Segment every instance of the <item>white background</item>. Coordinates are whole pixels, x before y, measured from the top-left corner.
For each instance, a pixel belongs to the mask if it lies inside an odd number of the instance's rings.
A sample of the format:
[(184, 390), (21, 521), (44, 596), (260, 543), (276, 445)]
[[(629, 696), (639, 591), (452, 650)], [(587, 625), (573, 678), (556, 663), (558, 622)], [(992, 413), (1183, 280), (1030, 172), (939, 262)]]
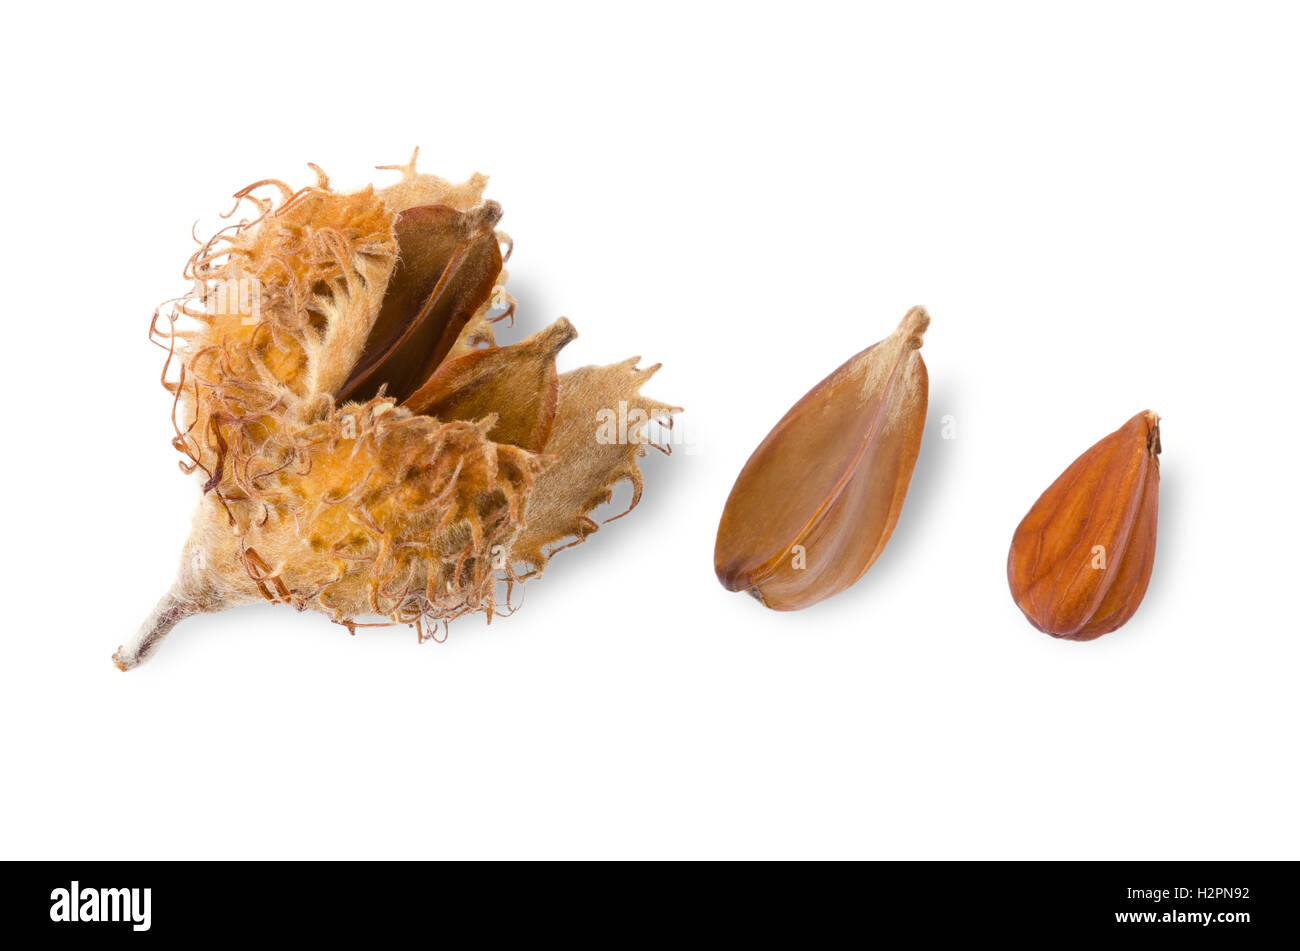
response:
[[(1297, 333), (1297, 24), (1287, 6), (1255, 4), (564, 5), (221, 4), (12, 9), (4, 64), (5, 454), (5, 661), (0, 689), (1, 856), (22, 858), (471, 857), (1297, 858), (1295, 371)], [(561, 369), (638, 354), (665, 367), (646, 391), (683, 407), (688, 445), (648, 458), (642, 507), (554, 561), (511, 619), (461, 619), (447, 644), (418, 646), (406, 627), (347, 632), (319, 616), (266, 605), (184, 622), (148, 666), (124, 676), (108, 660), (171, 582), (198, 485), (177, 471), (158, 351), (145, 340), (152, 307), (181, 291), (194, 220), (208, 233), (238, 187), (267, 176), (309, 185), (314, 160), (343, 188), (394, 180), (371, 166), (402, 161), (419, 143), (423, 169), (457, 179), (485, 171), (517, 247), (510, 268), (522, 335), (563, 314), (580, 329)], [(802, 614), (773, 614), (717, 585), (711, 559), (718, 515), (740, 465), (790, 404), (848, 356), (884, 336), (913, 303), (929, 306), (930, 418), (912, 487), (890, 547), (857, 587)], [(1126, 628), (1089, 644), (1056, 641), (1029, 627), (1009, 596), (1004, 571), (1010, 535), (1031, 502), (1078, 453), (1146, 407), (1164, 417), (1159, 551), (1147, 600)], [(956, 418), (957, 439), (940, 438), (943, 416)]]

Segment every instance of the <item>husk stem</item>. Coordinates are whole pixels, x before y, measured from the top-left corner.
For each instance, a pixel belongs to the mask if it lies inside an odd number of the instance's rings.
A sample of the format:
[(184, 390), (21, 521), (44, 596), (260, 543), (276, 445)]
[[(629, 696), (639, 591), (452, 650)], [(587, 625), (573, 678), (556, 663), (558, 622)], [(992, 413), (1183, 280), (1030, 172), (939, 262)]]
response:
[(180, 621), (197, 614), (221, 610), (221, 606), (206, 605), (182, 594), (180, 581), (161, 598), (151, 613), (142, 624), (136, 634), (127, 644), (120, 646), (113, 656), (113, 663), (123, 672), (136, 668), (149, 659), (167, 635)]

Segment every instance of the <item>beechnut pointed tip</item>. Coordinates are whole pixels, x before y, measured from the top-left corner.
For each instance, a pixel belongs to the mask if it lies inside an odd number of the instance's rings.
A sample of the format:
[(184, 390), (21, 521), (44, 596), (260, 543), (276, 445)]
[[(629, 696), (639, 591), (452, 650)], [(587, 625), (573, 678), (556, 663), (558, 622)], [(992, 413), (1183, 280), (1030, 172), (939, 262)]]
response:
[(927, 309), (921, 305), (916, 305), (909, 310), (895, 332), (905, 337), (908, 349), (919, 349), (923, 346), (925, 333), (930, 325), (931, 319)]

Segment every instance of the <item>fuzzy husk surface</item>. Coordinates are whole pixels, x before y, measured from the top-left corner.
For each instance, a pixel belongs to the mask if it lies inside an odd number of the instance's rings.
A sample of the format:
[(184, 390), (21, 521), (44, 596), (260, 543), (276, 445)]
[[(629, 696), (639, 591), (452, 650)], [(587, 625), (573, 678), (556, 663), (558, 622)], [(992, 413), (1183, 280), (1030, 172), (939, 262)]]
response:
[[(416, 171), (413, 158), (393, 187), (337, 193), (319, 169), (317, 185), (296, 191), (277, 181), (260, 182), (236, 195), (255, 203), (259, 215), (219, 233), (192, 256), (186, 272), (204, 296), (201, 307), (193, 294), (154, 316), (153, 338), (169, 351), (164, 383), (174, 395), (175, 446), (203, 489), (175, 581), (134, 639), (113, 656), (124, 671), (146, 660), (174, 624), (194, 614), (264, 600), (317, 611), (354, 631), (362, 618), (415, 625), (422, 637), (460, 615), (508, 613), (513, 586), (542, 573), (552, 553), (597, 531), (592, 513), (623, 479), (634, 485), (633, 506), (643, 490), (637, 459), (647, 451), (646, 423), (633, 421), (624, 440), (602, 438), (601, 413), (625, 406), (631, 419), (670, 421), (677, 408), (639, 394), (657, 367), (637, 368), (638, 358), (556, 374), (555, 353), (577, 335), (565, 319), (515, 345), (497, 346), (494, 325), (514, 310), (497, 246), (510, 240), (493, 229), (501, 208), (481, 198), (487, 179), (479, 174), (459, 185)], [(432, 286), (423, 310), (426, 336), (447, 341), (430, 367), (417, 341), (385, 359), (385, 303), (410, 292)], [(432, 243), (403, 224), (446, 220), (454, 226), (447, 263)], [(386, 374), (414, 368), (424, 384), (414, 393), (363, 392)], [(414, 275), (417, 241), (427, 242), (430, 274)], [(213, 289), (226, 289), (222, 307), (210, 307)], [(483, 252), (470, 274), (466, 247)]]

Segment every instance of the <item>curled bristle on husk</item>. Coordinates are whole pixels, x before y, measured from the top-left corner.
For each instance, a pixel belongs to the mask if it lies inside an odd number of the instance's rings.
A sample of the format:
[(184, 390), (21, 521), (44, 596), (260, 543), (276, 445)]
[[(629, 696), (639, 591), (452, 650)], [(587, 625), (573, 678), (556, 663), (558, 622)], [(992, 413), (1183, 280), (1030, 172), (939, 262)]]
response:
[[(623, 479), (634, 486), (633, 506), (643, 490), (636, 459), (646, 451), (646, 419), (669, 421), (676, 408), (639, 395), (653, 369), (637, 369), (636, 360), (558, 374), (555, 357), (578, 333), (565, 318), (515, 344), (498, 346), (494, 328), (514, 317), (515, 303), (505, 286), (511, 241), (495, 228), (502, 208), (481, 196), (488, 180), (479, 174), (459, 185), (416, 171), (414, 154), (393, 185), (338, 193), (315, 165), (317, 184), (296, 190), (277, 180), (260, 181), (235, 194), (253, 213), (201, 243), (184, 270), (194, 290), (154, 313), (150, 337), (168, 352), (162, 380), (173, 398), (174, 444), (202, 491), (175, 583), (134, 638), (113, 656), (123, 671), (144, 661), (176, 623), (191, 615), (264, 600), (317, 611), (354, 631), (366, 616), (415, 625), (422, 639), (464, 613), (507, 614), (512, 586), (542, 572), (551, 554), (597, 530), (591, 514)], [(612, 441), (602, 429), (602, 411), (627, 413), (637, 421)]]

